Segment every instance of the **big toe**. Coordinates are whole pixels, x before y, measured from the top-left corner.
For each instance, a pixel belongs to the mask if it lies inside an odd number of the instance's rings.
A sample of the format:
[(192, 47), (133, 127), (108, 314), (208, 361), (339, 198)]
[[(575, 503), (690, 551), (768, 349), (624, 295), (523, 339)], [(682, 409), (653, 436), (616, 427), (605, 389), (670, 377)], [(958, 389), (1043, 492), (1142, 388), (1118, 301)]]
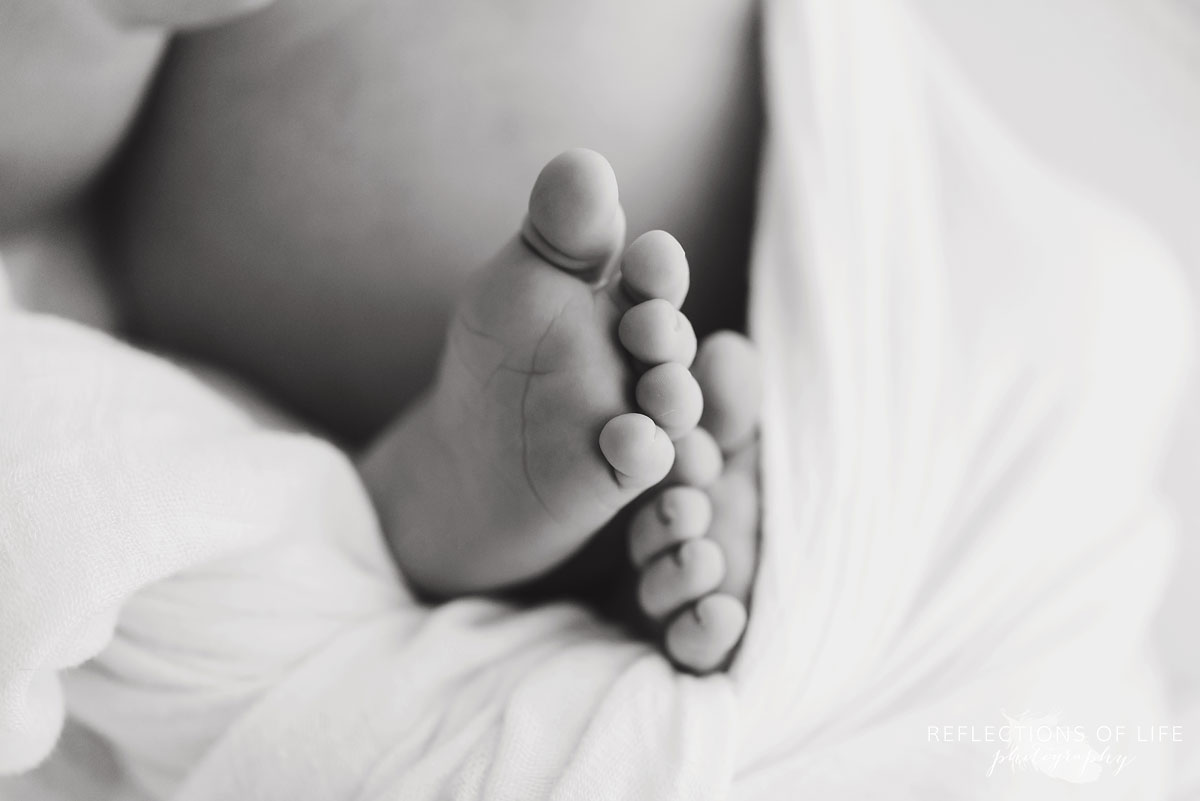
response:
[(592, 150), (579, 148), (566, 151), (553, 159), (542, 169), (531, 192), (528, 213), (522, 232), (525, 243), (547, 261), (561, 269), (587, 277), (594, 272), (606, 272), (609, 265), (614, 263), (624, 239), (625, 225), (624, 215), (619, 202), (617, 181), (611, 166), (604, 157)]
[(709, 432), (725, 454), (740, 450), (753, 438), (757, 428), (762, 400), (762, 370), (757, 349), (745, 336), (731, 331), (722, 331), (710, 335), (702, 342), (692, 365), (692, 371), (702, 391), (704, 406), (700, 426)]

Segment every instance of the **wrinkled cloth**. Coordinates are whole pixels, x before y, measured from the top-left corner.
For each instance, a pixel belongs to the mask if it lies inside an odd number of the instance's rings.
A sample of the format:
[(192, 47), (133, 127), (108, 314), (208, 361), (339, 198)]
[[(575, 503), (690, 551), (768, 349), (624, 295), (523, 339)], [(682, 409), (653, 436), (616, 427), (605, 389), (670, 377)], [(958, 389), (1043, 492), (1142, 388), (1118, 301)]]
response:
[(1143, 646), (1172, 555), (1172, 527), (1152, 484), (1192, 342), (1191, 318), (1171, 255), (1131, 216), (1038, 163), (1009, 137), (907, 6), (874, 0), (767, 0), (763, 20), (768, 117), (751, 278), (751, 332), (764, 354), (761, 559), (747, 638), (729, 675), (701, 679), (675, 673), (659, 655), (569, 604), (522, 610), (479, 598), (423, 608), (407, 591), (388, 560), (366, 495), (347, 457), (319, 438), (272, 426), (182, 367), (65, 320), (11, 310), (0, 315), (0, 642), (0, 770), (25, 771), (51, 752), (65, 715), (107, 743), (127, 785), (154, 799), (513, 799), (1072, 798), (1135, 798), (1161, 797), (1168, 776), (1162, 749), (1121, 743), (1127, 766), (1031, 763), (1029, 770), (990, 769), (1000, 744), (960, 732), (1017, 719), (1084, 727), (1163, 723), (1161, 697)]

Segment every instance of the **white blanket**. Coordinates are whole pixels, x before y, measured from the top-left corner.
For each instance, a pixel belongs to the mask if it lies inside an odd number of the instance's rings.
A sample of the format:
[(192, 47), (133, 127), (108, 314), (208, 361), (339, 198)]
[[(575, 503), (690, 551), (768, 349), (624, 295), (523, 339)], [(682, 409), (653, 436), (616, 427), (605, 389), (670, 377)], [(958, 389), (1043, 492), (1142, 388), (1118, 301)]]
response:
[[(1166, 749), (1136, 740), (1133, 727), (1167, 723), (1141, 649), (1170, 557), (1170, 527), (1150, 489), (1192, 334), (1172, 259), (1130, 218), (1033, 162), (974, 100), (938, 47), (901, 6), (877, 0), (769, 0), (764, 11), (769, 121), (753, 267), (752, 332), (766, 355), (763, 552), (749, 632), (731, 675), (701, 680), (675, 674), (659, 656), (565, 605), (525, 611), (472, 599), (430, 610), (414, 604), (388, 564), (366, 496), (345, 456), (314, 437), (277, 430), (179, 367), (72, 323), (11, 310), (0, 315), (0, 770), (24, 771), (49, 754), (66, 713), (107, 740), (121, 773), (91, 799), (142, 793), (158, 799), (604, 799), (1073, 797), (1087, 781), (1088, 798), (1153, 798), (1163, 794)], [(1087, 742), (1011, 749), (992, 730), (1010, 718), (1081, 730)], [(1126, 725), (1124, 740), (1099, 737)]]

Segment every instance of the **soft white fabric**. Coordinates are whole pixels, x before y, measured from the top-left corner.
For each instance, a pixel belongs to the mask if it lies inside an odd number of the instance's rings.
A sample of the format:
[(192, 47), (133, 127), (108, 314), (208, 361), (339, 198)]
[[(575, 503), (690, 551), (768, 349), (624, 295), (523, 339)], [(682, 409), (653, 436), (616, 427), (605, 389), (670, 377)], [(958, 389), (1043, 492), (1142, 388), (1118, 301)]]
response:
[(752, 330), (765, 355), (763, 552), (750, 630), (731, 676), (700, 680), (673, 673), (661, 658), (567, 605), (522, 611), (475, 599), (428, 610), (415, 605), (391, 572), (366, 498), (345, 456), (313, 437), (273, 431), (178, 367), (69, 322), (11, 311), (0, 316), (0, 492), (0, 768), (23, 770), (48, 752), (64, 711), (108, 740), (129, 786), (179, 801), (230, 799), (985, 798), (1076, 797), (1085, 778), (1089, 798), (1157, 798), (1165, 791), (1164, 749), (1123, 742), (1126, 770), (986, 772), (998, 743), (930, 742), (929, 727), (1000, 724), (1025, 712), (1084, 727), (1166, 723), (1142, 646), (1170, 558), (1170, 526), (1150, 486), (1193, 333), (1172, 260), (1135, 221), (1029, 159), (972, 97), (936, 44), (902, 6), (878, 0), (770, 0), (764, 18), (769, 122), (753, 267)]

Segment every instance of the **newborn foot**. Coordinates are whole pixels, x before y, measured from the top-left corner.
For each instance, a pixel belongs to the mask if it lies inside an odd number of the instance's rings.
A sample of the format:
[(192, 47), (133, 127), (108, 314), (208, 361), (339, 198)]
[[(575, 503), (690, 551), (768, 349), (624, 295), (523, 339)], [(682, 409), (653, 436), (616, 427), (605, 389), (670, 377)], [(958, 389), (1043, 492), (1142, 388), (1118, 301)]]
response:
[[(689, 280), (686, 260), (676, 240), (658, 231), (641, 237), (624, 252), (620, 277), (608, 281), (624, 238), (624, 219), (612, 170), (602, 156), (578, 149), (559, 156), (544, 169), (533, 188), (525, 228), (471, 282), (451, 324), (437, 382), (415, 411), (403, 417), (367, 457), (363, 471), (402, 571), (417, 588), (439, 596), (497, 589), (528, 581), (562, 562), (628, 503), (669, 474), (674, 458), (673, 439), (691, 432), (701, 416), (701, 390), (688, 370), (697, 344), (689, 321), (679, 311)], [(652, 367), (638, 377), (631, 371), (630, 356)]]
[(746, 627), (749, 597), (757, 561), (759, 520), (756, 435), (761, 379), (756, 352), (748, 340), (734, 333), (722, 332), (705, 339), (693, 369), (706, 403), (700, 427), (677, 442), (677, 460), (670, 479), (680, 483), (663, 490), (636, 512), (631, 522), (629, 542), (631, 559), (639, 573), (637, 597), (643, 614), (663, 628), (663, 646), (670, 659), (681, 668), (700, 674), (726, 666)]

